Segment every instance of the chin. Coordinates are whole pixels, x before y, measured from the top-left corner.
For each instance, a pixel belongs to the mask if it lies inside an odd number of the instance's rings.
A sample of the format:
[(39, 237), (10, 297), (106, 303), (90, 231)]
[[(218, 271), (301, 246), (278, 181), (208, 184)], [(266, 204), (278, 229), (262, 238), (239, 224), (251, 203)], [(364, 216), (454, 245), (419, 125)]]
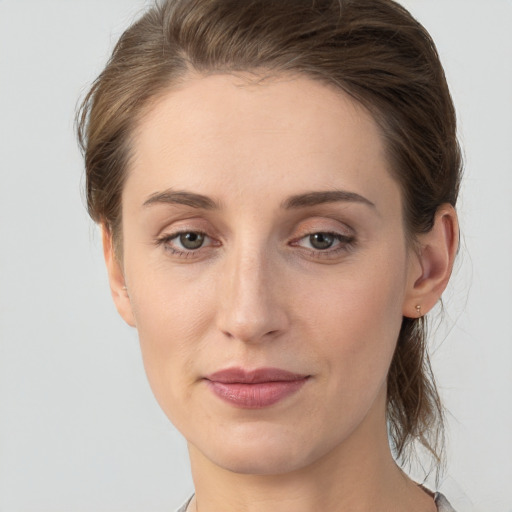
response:
[(228, 471), (240, 474), (263, 475), (276, 475), (290, 473), (300, 469), (308, 465), (307, 460), (300, 460), (287, 454), (283, 451), (276, 453), (276, 450), (260, 448), (259, 449), (250, 451), (245, 450), (240, 453), (234, 454), (232, 453), (220, 454), (215, 458), (211, 456), (211, 460), (217, 465)]
[(208, 459), (217, 466), (234, 473), (260, 475), (276, 475), (294, 472), (308, 466), (323, 455), (329, 452), (329, 447), (315, 446), (314, 435), (302, 436), (293, 431), (281, 432), (271, 429), (265, 432), (260, 429), (247, 429), (237, 432), (216, 436), (216, 439), (225, 440), (220, 445), (218, 441), (214, 443), (199, 443), (194, 446)]

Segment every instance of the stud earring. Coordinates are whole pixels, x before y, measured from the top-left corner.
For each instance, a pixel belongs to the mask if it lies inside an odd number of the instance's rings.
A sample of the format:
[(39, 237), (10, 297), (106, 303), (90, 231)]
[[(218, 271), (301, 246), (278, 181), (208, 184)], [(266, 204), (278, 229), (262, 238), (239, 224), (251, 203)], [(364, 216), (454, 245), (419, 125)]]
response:
[(421, 314), (421, 305), (416, 305), (415, 307), (417, 315), (419, 316), (417, 317), (419, 317), (423, 316)]

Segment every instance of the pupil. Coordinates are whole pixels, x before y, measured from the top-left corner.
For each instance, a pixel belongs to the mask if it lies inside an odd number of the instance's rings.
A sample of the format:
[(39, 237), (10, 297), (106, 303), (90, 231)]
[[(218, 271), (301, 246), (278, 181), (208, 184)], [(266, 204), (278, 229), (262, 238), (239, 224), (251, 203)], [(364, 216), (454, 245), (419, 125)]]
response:
[(317, 233), (310, 236), (310, 242), (313, 247), (317, 249), (326, 249), (332, 246), (334, 240), (334, 236), (326, 233)]
[(180, 235), (180, 244), (187, 249), (191, 249), (191, 250), (199, 248), (203, 244), (204, 240), (204, 235), (198, 233), (191, 232), (185, 233)]

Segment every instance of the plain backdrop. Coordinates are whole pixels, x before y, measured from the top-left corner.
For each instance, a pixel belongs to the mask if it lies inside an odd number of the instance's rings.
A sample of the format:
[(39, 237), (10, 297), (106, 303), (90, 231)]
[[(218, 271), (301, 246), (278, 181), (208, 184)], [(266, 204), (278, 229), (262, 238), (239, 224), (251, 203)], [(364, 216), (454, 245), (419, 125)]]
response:
[[(97, 230), (86, 215), (82, 200), (83, 166), (73, 134), (73, 117), (77, 101), (100, 71), (121, 31), (144, 9), (144, 0), (0, 0), (0, 512), (93, 511), (173, 511), (192, 491), (185, 444), (157, 406), (145, 378), (135, 332), (123, 324), (111, 303)], [(445, 296), (445, 318), (433, 341), (433, 361), (441, 392), (448, 409), (449, 441), (447, 475), (441, 487), (461, 512), (512, 512), (512, 123), (512, 2), (508, 0), (407, 0), (402, 1), (434, 36), (445, 67), (460, 120), (460, 133), (466, 160), (466, 174), (459, 207), (463, 236), (455, 277)]]

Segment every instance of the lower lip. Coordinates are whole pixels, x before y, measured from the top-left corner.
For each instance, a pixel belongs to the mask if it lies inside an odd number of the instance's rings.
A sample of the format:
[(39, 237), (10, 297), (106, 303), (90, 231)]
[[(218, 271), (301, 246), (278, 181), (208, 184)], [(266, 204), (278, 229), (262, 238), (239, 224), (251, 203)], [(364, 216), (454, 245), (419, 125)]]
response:
[(223, 383), (212, 381), (207, 381), (210, 388), (219, 398), (237, 407), (249, 409), (259, 409), (268, 407), (299, 391), (301, 387), (305, 384), (308, 378), (289, 381), (276, 381), (257, 383)]

